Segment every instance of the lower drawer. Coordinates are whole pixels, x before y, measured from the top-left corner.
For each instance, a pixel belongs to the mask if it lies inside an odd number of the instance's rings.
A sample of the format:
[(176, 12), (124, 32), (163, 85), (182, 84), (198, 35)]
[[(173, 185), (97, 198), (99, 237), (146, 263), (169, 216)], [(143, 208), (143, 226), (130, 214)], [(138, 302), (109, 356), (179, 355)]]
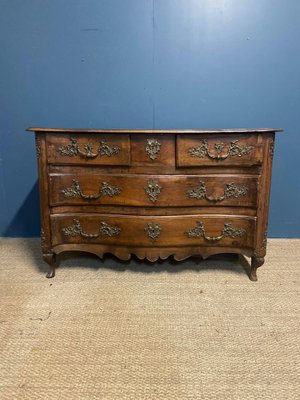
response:
[(166, 206), (234, 206), (255, 207), (257, 202), (257, 190), (258, 182), (257, 177), (244, 175), (191, 175), (187, 176), (179, 175), (168, 176), (162, 175), (138, 175), (96, 174), (89, 174), (81, 169), (81, 173), (64, 174), (62, 169), (60, 174), (50, 174), (50, 202), (51, 206), (62, 205), (88, 205), (99, 204), (137, 206), (155, 206), (159, 207)]
[(216, 216), (210, 215), (168, 216), (141, 216), (94, 214), (78, 214), (55, 214), (51, 215), (52, 241), (53, 246), (66, 243), (111, 244), (111, 245), (140, 246), (146, 247), (153, 246), (163, 247), (172, 246), (213, 246), (250, 248), (254, 246), (255, 223), (256, 219), (252, 217), (230, 216), (220, 215)]

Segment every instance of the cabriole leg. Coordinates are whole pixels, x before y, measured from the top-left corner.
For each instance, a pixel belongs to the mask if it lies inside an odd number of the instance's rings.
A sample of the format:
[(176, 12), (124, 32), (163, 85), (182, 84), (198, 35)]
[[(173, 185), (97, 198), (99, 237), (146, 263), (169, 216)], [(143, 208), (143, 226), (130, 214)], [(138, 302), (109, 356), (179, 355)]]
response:
[(264, 263), (264, 257), (260, 257), (254, 256), (251, 259), (251, 266), (250, 275), (249, 277), (251, 281), (257, 281), (257, 268), (261, 267)]
[(50, 253), (48, 254), (43, 254), (43, 258), (45, 262), (49, 265), (49, 269), (46, 275), (47, 278), (53, 278), (55, 275), (55, 267), (56, 257), (55, 253)]

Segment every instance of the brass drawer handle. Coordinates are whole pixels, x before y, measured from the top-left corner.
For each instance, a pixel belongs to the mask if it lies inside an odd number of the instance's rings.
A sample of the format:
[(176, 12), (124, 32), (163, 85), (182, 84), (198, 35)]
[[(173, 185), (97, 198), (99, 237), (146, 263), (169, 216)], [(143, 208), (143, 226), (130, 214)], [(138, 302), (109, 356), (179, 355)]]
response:
[(150, 138), (146, 140), (145, 149), (151, 160), (155, 160), (157, 157), (157, 156), (160, 151), (161, 144), (154, 138)]
[(97, 238), (100, 236), (107, 236), (111, 237), (113, 236), (120, 235), (119, 234), (121, 230), (118, 226), (111, 226), (105, 222), (101, 220), (98, 233), (94, 234), (89, 233), (85, 233), (82, 229), (81, 225), (79, 220), (75, 219), (74, 220), (74, 225), (69, 226), (62, 229), (62, 231), (64, 235), (73, 237), (76, 236), (80, 236), (86, 238)]
[(120, 194), (121, 193), (121, 189), (115, 186), (110, 185), (106, 182), (102, 182), (100, 188), (99, 194), (93, 195), (87, 195), (82, 192), (80, 185), (78, 180), (73, 179), (71, 187), (61, 190), (61, 191), (66, 198), (75, 198), (80, 197), (87, 200), (95, 200), (100, 198), (101, 197), (107, 196), (112, 197)]
[(93, 159), (99, 156), (101, 157), (106, 156), (110, 157), (119, 153), (120, 151), (120, 147), (116, 145), (109, 146), (104, 140), (99, 142), (99, 147), (96, 152), (93, 153), (93, 144), (89, 143), (84, 144), (84, 151), (81, 150), (76, 138), (70, 138), (71, 144), (64, 146), (58, 147), (58, 152), (62, 155), (71, 157), (79, 155), (85, 158), (89, 159)]
[(216, 152), (214, 155), (209, 149), (207, 140), (202, 140), (199, 146), (190, 148), (189, 147), (188, 151), (192, 157), (203, 158), (207, 156), (214, 160), (224, 160), (230, 157), (237, 157), (235, 156), (241, 157), (250, 154), (254, 148), (252, 145), (248, 146), (247, 145), (243, 146), (239, 146), (237, 140), (230, 142), (230, 146), (227, 153), (221, 154), (225, 146), (224, 143), (219, 143), (213, 144)]
[(218, 241), (222, 239), (223, 238), (228, 237), (235, 238), (240, 237), (240, 238), (245, 234), (245, 230), (243, 229), (234, 228), (231, 223), (225, 223), (222, 231), (220, 235), (218, 236), (207, 236), (205, 230), (205, 226), (203, 222), (201, 221), (197, 221), (196, 223), (196, 227), (189, 230), (185, 232), (189, 238), (198, 237), (196, 238), (203, 237), (205, 240), (210, 241)]
[(143, 189), (145, 189), (145, 192), (148, 196), (150, 201), (155, 202), (157, 201), (157, 198), (158, 196), (161, 192), (162, 187), (155, 181), (154, 180), (150, 180), (147, 182), (147, 186)]
[(144, 227), (145, 232), (151, 241), (153, 241), (160, 236), (161, 231), (162, 229), (159, 225), (154, 223), (155, 222), (149, 222), (145, 228)]
[(214, 202), (222, 201), (228, 198), (233, 198), (231, 197), (237, 198), (245, 196), (247, 196), (249, 189), (248, 187), (244, 186), (238, 186), (233, 183), (226, 184), (226, 188), (223, 195), (219, 197), (215, 197), (209, 196), (207, 195), (207, 191), (205, 183), (202, 181), (200, 181), (200, 186), (194, 188), (187, 191), (187, 196), (190, 198), (194, 198), (200, 200), (205, 199), (209, 201)]

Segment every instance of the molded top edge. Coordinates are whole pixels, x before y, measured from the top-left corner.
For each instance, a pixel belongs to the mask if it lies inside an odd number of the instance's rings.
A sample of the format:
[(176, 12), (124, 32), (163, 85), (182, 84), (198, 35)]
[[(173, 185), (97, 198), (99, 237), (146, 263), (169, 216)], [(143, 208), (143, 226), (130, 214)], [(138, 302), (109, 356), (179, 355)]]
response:
[(56, 128), (38, 127), (30, 127), (26, 129), (26, 131), (35, 132), (61, 133), (120, 133), (139, 133), (154, 134), (167, 133), (172, 134), (176, 133), (181, 134), (197, 134), (202, 133), (206, 134), (215, 133), (253, 133), (260, 132), (258, 133), (277, 132), (281, 132), (284, 130), (281, 128), (267, 128), (245, 129), (232, 129), (210, 130), (202, 130), (186, 129), (182, 130), (172, 129), (173, 130), (165, 129), (77, 129)]

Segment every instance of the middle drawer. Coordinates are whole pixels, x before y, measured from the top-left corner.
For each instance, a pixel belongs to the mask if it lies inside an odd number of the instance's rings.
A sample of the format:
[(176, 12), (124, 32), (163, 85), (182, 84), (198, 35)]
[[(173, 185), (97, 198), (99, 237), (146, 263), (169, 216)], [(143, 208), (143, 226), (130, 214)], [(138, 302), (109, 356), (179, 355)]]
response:
[(219, 175), (164, 175), (116, 174), (60, 173), (50, 174), (50, 206), (67, 205), (82, 205), (95, 204), (129, 206), (147, 206), (151, 207), (174, 206), (235, 206), (256, 207), (258, 179), (254, 176), (225, 174)]

